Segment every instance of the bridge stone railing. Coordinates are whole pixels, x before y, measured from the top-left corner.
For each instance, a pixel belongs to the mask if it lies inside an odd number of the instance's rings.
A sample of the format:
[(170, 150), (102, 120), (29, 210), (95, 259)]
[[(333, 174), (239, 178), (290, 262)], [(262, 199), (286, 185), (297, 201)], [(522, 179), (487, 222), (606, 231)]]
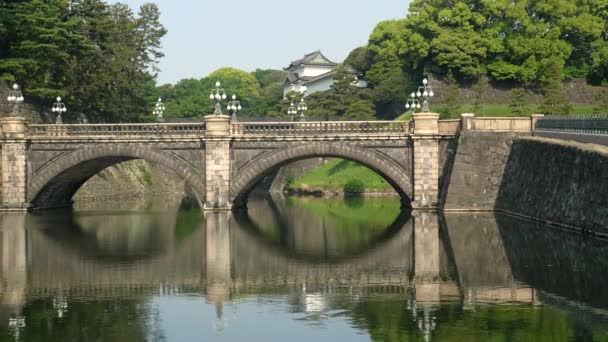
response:
[(154, 124), (70, 124), (64, 125), (42, 124), (34, 124), (28, 126), (28, 135), (31, 137), (105, 137), (144, 136), (148, 137), (161, 136), (168, 136), (203, 135), (205, 131), (205, 123), (156, 123)]
[(349, 134), (401, 134), (405, 135), (411, 133), (411, 128), (409, 123), (404, 121), (322, 121), (318, 122), (240, 122), (231, 124), (231, 135), (242, 136), (252, 135), (259, 136), (321, 136)]
[(438, 130), (440, 134), (442, 134), (455, 135), (458, 131), (460, 129), (461, 121), (460, 119), (451, 119), (449, 120), (439, 120), (438, 123)]
[(546, 116), (538, 120), (535, 128), (537, 130), (561, 132), (569, 132), (595, 134), (601, 134), (605, 135), (608, 134), (608, 115), (553, 115), (549, 116)]

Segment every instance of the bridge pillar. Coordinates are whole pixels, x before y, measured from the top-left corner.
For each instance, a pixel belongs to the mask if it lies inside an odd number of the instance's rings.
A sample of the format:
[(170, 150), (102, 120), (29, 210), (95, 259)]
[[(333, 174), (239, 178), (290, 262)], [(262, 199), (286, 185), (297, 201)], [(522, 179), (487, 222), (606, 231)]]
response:
[(0, 118), (0, 123), (2, 130), (1, 176), (1, 180), (2, 208), (12, 210), (25, 210), (28, 208), (27, 199), (27, 167), (26, 163), (27, 143), (26, 135), (27, 133), (27, 123), (25, 118), (15, 117)]
[(230, 144), (231, 140), (230, 133), (230, 117), (222, 115), (212, 115), (206, 117), (205, 144), (205, 153), (206, 157), (205, 164), (206, 189), (204, 210), (213, 211), (232, 210), (232, 204), (230, 201), (230, 159), (231, 153)]
[(436, 208), (438, 203), (439, 185), (439, 133), (438, 124), (439, 114), (431, 113), (416, 113), (414, 116), (414, 134), (412, 138), (414, 143), (413, 194), (412, 208), (417, 209), (429, 209)]

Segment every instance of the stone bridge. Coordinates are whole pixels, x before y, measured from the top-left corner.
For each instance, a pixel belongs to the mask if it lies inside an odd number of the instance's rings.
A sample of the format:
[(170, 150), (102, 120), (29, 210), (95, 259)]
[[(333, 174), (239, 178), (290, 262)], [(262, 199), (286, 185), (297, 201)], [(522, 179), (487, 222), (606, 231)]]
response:
[(207, 210), (226, 210), (245, 205), (248, 194), (261, 179), (282, 166), (298, 160), (322, 156), (343, 158), (361, 163), (384, 177), (401, 196), (406, 207), (434, 207), (437, 203), (440, 155), (440, 143), (453, 139), (460, 121), (439, 122), (437, 114), (419, 113), (412, 122), (381, 121), (359, 122), (277, 122), (251, 123), (231, 122), (227, 116), (208, 116), (204, 123), (174, 124), (97, 124), (75, 125), (31, 125), (21, 118), (1, 118), (1, 201), (3, 209), (20, 210), (31, 208), (50, 208), (71, 205), (71, 198), (88, 179), (105, 168), (127, 160), (140, 159), (160, 164), (172, 170), (192, 186), (201, 205)]

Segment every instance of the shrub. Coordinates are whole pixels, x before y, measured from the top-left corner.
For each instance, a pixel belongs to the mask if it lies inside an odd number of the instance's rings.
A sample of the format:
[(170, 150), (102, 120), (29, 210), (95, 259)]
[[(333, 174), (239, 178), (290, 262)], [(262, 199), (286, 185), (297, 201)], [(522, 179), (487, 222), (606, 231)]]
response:
[(294, 178), (292, 176), (288, 176), (286, 177), (285, 178), (285, 187), (289, 188), (294, 182)]
[(344, 192), (353, 193), (363, 193), (365, 190), (365, 184), (361, 181), (357, 179), (352, 179), (354, 180), (349, 180), (344, 186)]

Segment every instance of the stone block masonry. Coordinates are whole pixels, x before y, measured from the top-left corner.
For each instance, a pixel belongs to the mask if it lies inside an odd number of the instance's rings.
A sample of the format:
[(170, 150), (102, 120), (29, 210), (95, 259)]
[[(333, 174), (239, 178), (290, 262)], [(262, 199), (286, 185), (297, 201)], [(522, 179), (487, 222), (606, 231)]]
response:
[(585, 231), (608, 236), (608, 147), (604, 146), (544, 138), (529, 137), (516, 139), (512, 145), (500, 184), (495, 209), (550, 223), (581, 229)]
[(439, 144), (437, 139), (417, 138), (416, 136), (414, 139), (414, 196), (412, 206), (414, 208), (432, 208), (436, 207), (438, 201), (439, 185)]
[(215, 139), (206, 143), (206, 155), (205, 166), (206, 186), (205, 209), (224, 209), (229, 210), (233, 206), (230, 202), (230, 168), (231, 164), (230, 155), (230, 139)]
[(494, 211), (503, 176), (505, 166), (511, 151), (511, 144), (515, 138), (529, 135), (529, 133), (495, 132), (467, 131), (463, 130), (459, 138), (450, 178), (443, 184), (446, 188), (443, 207), (444, 211)]
[(436, 208), (438, 203), (439, 187), (439, 171), (440, 157), (439, 142), (440, 138), (439, 134), (438, 121), (439, 115), (434, 113), (416, 113), (414, 116), (415, 125), (413, 139), (414, 143), (413, 164), (413, 195), (412, 208), (417, 209), (427, 209)]
[(229, 210), (233, 207), (230, 198), (231, 157), (230, 118), (227, 116), (220, 115), (216, 116), (208, 116), (206, 119), (205, 146), (205, 166), (206, 188), (204, 210)]
[(2, 198), (5, 207), (9, 209), (27, 209), (27, 197), (26, 158), (26, 145), (25, 141), (13, 141), (3, 145), (2, 150)]

